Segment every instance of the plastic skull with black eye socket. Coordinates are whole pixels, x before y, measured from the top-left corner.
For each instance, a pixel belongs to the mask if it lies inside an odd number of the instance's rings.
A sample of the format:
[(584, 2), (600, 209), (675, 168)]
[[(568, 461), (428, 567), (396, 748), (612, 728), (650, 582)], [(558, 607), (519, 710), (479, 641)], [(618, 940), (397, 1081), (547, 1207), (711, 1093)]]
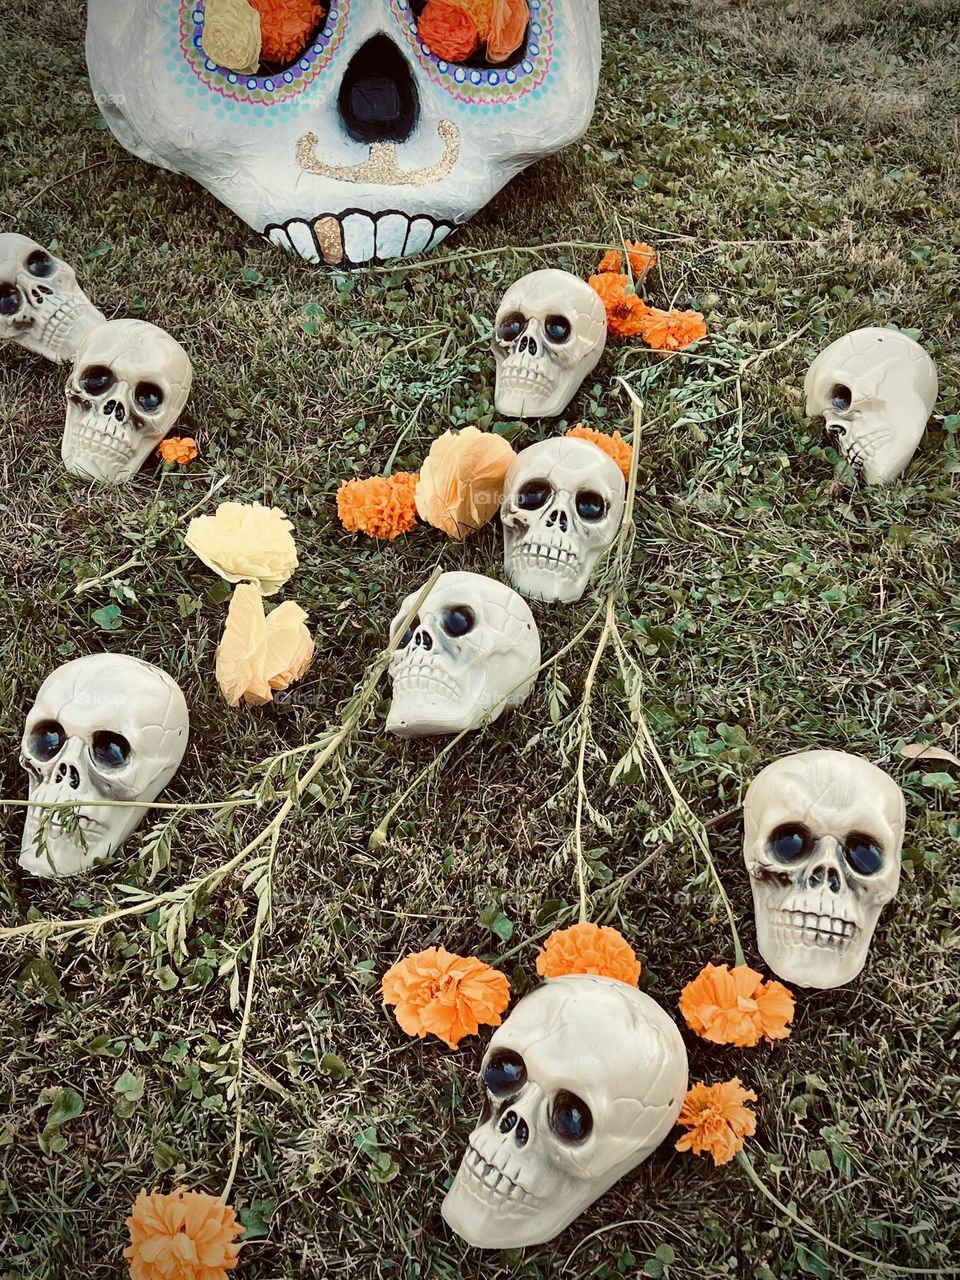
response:
[(174, 426), (187, 401), (192, 380), (192, 366), (186, 351), (172, 336), (159, 327), (143, 321), (125, 319), (108, 322), (90, 333), (79, 349), (66, 388), (66, 419), (61, 451), (64, 464), (72, 474), (110, 484), (122, 483), (133, 477), (162, 438)]
[(511, 418), (554, 417), (562, 414), (589, 373), (594, 369), (604, 351), (607, 329), (605, 308), (598, 294), (585, 281), (563, 270), (549, 269), (533, 272), (515, 282), (506, 292), (497, 313), (491, 347), (497, 364), (495, 400), (497, 411)]
[[(38, 805), (70, 804), (78, 808), (66, 810), (27, 807), (19, 864), (32, 875), (64, 877), (84, 872), (112, 858), (143, 819), (147, 807), (173, 777), (186, 751), (189, 729), (187, 706), (178, 684), (162, 670), (137, 658), (101, 653), (77, 659), (58, 668), (44, 681), (28, 714), (21, 744), (21, 762), (28, 774), (30, 801)], [(112, 807), (99, 801), (137, 801), (138, 807)]]
[(575, 602), (583, 595), (599, 556), (615, 541), (624, 513), (626, 487), (622, 472), (609, 456), (589, 441), (574, 437), (565, 437), (536, 443), (521, 451), (511, 464), (505, 479), (501, 516), (504, 538), (504, 564), (507, 577), (525, 597), (547, 601)]
[(687, 1058), (681, 1034), (663, 1009), (635, 987), (609, 978), (580, 974), (548, 981), (521, 1000), (492, 1038), (480, 1069), (486, 1098), (482, 1114), (441, 1211), (446, 1221), (468, 1244), (483, 1248), (513, 1248), (550, 1241), (618, 1180), (648, 1157), (672, 1130), (687, 1088)]
[(54, 362), (65, 362), (73, 359), (82, 341), (92, 329), (105, 323), (105, 317), (91, 302), (79, 285), (73, 268), (33, 240), (16, 233), (2, 233), (0, 237), (0, 342), (11, 341)]
[(870, 484), (890, 483), (901, 475), (915, 454), (938, 395), (937, 367), (924, 348), (903, 333), (892, 329), (866, 328), (846, 334), (828, 346), (812, 363), (805, 378), (806, 413), (809, 418), (823, 418), (827, 434), (849, 463)]
[(387, 722), (387, 729), (403, 737), (456, 733), (497, 719), (502, 712), (523, 702), (532, 690), (540, 662), (540, 641), (535, 621), (527, 603), (507, 586), (484, 576), (463, 572), (442, 573), (412, 621), (406, 622), (420, 592), (408, 595), (391, 625), (391, 640), (396, 639), (402, 625), (406, 628), (390, 664), (393, 696)]
[(883, 770), (861, 758), (837, 751), (815, 750), (783, 758), (766, 767), (749, 786), (744, 803), (744, 859), (751, 877), (759, 951), (772, 970), (782, 979), (800, 986), (829, 989), (852, 981), (862, 971), (881, 910), (897, 893), (906, 806), (900, 788)]

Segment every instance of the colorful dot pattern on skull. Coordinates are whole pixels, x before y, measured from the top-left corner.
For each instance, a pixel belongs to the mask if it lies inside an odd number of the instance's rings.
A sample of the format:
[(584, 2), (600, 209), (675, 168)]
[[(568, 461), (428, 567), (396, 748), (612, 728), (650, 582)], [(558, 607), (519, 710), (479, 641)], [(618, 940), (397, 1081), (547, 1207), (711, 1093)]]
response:
[[(390, 0), (390, 7), (402, 37), (422, 73), (469, 109), (498, 109), (543, 89), (555, 57), (555, 17), (553, 0), (530, 0), (531, 17), (527, 45), (523, 58), (514, 66), (489, 68), (460, 66), (437, 58), (419, 38), (416, 19), (407, 0)], [(272, 75), (247, 75), (220, 67), (204, 55), (202, 44), (204, 13), (203, 0), (180, 0), (179, 51), (198, 80), (222, 98), (244, 105), (265, 108), (291, 101), (315, 81), (335, 58), (347, 31), (352, 0), (331, 0), (327, 18), (315, 41), (290, 68)]]

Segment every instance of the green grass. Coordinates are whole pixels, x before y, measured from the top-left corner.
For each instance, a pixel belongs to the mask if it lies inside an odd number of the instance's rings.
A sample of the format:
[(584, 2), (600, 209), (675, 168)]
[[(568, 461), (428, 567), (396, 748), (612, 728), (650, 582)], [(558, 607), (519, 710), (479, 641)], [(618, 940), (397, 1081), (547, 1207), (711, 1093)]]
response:
[[(752, 775), (777, 755), (814, 745), (859, 751), (889, 768), (908, 796), (909, 828), (900, 898), (884, 915), (864, 978), (836, 992), (800, 995), (794, 1036), (769, 1051), (716, 1050), (687, 1036), (693, 1079), (739, 1076), (761, 1095), (751, 1157), (767, 1186), (834, 1241), (863, 1256), (933, 1270), (957, 1261), (956, 1046), (957, 771), (903, 760), (898, 746), (921, 739), (959, 750), (960, 476), (958, 22), (951, 0), (890, 4), (702, 3), (604, 4), (605, 53), (600, 105), (586, 143), (525, 173), (422, 269), (359, 275), (342, 284), (269, 248), (192, 184), (136, 163), (99, 126), (84, 76), (79, 2), (12, 0), (1, 17), (7, 68), (0, 178), (0, 224), (59, 247), (105, 312), (147, 315), (181, 337), (198, 367), (187, 423), (203, 444), (202, 462), (178, 476), (149, 471), (118, 492), (80, 487), (59, 465), (63, 372), (17, 350), (2, 351), (2, 794), (24, 795), (16, 748), (24, 712), (44, 675), (63, 659), (107, 647), (145, 655), (177, 676), (192, 708), (192, 747), (167, 800), (214, 801), (250, 784), (258, 761), (322, 735), (383, 645), (395, 604), (436, 566), (498, 572), (497, 525), (461, 546), (427, 529), (384, 547), (342, 533), (333, 500), (343, 477), (381, 470), (401, 437), (397, 466), (412, 469), (447, 425), (492, 424), (492, 362), (483, 336), (504, 286), (536, 264), (592, 270), (593, 251), (523, 252), (510, 246), (648, 238), (662, 254), (651, 296), (703, 309), (712, 335), (692, 353), (663, 363), (639, 344), (613, 344), (570, 414), (610, 429), (630, 424), (619, 373), (646, 397), (633, 568), (617, 619), (645, 675), (644, 710), (678, 786), (703, 821), (735, 807)], [(345, 760), (350, 787), (290, 818), (278, 849), (272, 930), (264, 935), (245, 1059), (242, 1157), (232, 1197), (251, 1229), (240, 1276), (611, 1277), (656, 1273), (654, 1250), (673, 1247), (672, 1278), (878, 1275), (825, 1250), (769, 1206), (735, 1164), (720, 1170), (665, 1146), (552, 1244), (517, 1256), (471, 1253), (444, 1228), (438, 1207), (478, 1108), (479, 1040), (454, 1053), (406, 1040), (378, 1001), (379, 975), (400, 953), (436, 943), (504, 962), (519, 993), (533, 982), (537, 938), (574, 903), (570, 723), (549, 724), (547, 679), (523, 709), (467, 743), (402, 811), (385, 848), (368, 850), (370, 832), (439, 747), (384, 737), (385, 688)], [(185, 1181), (219, 1194), (230, 1165), (236, 1107), (227, 1095), (240, 1019), (219, 968), (238, 952), (243, 995), (256, 902), (232, 880), (203, 903), (179, 959), (163, 954), (153, 919), (109, 927), (97, 941), (0, 950), (0, 1277), (122, 1276), (123, 1220), (139, 1187)], [(673, 807), (655, 771), (607, 784), (634, 732), (616, 662), (606, 654), (592, 704), (597, 750), (586, 761), (590, 797), (611, 828), (587, 826), (594, 913), (619, 925), (642, 954), (644, 989), (675, 1013), (678, 990), (706, 961), (732, 957), (722, 911), (689, 841), (660, 852), (612, 905), (607, 883), (635, 867)], [(295, 519), (302, 567), (284, 593), (307, 607), (318, 636), (318, 662), (291, 696), (264, 710), (226, 712), (211, 676), (226, 594), (173, 533), (154, 539), (225, 474), (224, 497), (281, 504)], [(802, 409), (802, 371), (827, 339), (864, 324), (915, 328), (941, 369), (939, 410), (904, 481), (888, 489), (853, 489)], [(28, 883), (15, 867), (22, 813), (6, 809), (2, 924), (99, 911), (114, 902), (113, 885), (146, 881), (138, 858), (83, 881)], [(270, 815), (243, 809), (228, 829), (209, 811), (187, 815), (154, 887), (165, 890), (222, 864)], [(711, 843), (752, 961), (758, 958), (735, 818), (714, 830)], [(546, 655), (558, 650), (591, 613), (582, 606), (537, 610)], [(559, 664), (575, 711), (597, 633)], [(112, 569), (146, 546), (146, 566), (79, 597), (76, 581)], [(109, 633), (93, 617), (109, 603), (121, 609)]]

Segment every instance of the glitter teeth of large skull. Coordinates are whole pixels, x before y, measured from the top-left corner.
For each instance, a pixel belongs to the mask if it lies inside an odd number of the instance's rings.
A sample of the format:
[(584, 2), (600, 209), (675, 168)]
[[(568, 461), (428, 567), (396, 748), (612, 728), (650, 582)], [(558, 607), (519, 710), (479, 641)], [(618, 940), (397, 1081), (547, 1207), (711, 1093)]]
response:
[(843, 950), (852, 942), (859, 930), (854, 922), (826, 915), (798, 910), (783, 910), (775, 914), (772, 920), (772, 927), (781, 934), (784, 940), (794, 944)]
[[(537, 1198), (530, 1194), (517, 1182), (512, 1179), (496, 1164), (487, 1160), (470, 1141), (464, 1157), (463, 1165), (466, 1171), (480, 1183), (490, 1199), (499, 1200), (510, 1200), (514, 1203), (524, 1203), (528, 1207), (533, 1208), (537, 1202)], [(479, 1189), (473, 1188), (475, 1192)]]
[(375, 215), (357, 211), (342, 215), (322, 215), (310, 220), (295, 218), (282, 225), (267, 226), (265, 234), (272, 243), (312, 263), (346, 267), (387, 261), (393, 258), (413, 256), (432, 249), (451, 233), (453, 226), (422, 216), (409, 216), (397, 210)]

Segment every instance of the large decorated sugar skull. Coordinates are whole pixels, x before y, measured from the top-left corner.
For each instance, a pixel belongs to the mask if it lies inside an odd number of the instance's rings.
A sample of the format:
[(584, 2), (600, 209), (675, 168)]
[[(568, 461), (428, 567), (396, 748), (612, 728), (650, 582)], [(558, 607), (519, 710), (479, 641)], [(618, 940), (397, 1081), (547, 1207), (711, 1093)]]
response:
[(401, 627), (405, 628), (390, 665), (393, 695), (387, 722), (387, 729), (403, 737), (456, 733), (497, 719), (504, 710), (522, 704), (533, 688), (540, 663), (540, 642), (536, 623), (527, 603), (509, 587), (488, 577), (466, 572), (442, 573), (413, 618), (408, 617), (420, 593), (408, 595), (391, 626), (391, 641), (396, 639)]
[(89, 73), (98, 105), (119, 142), (142, 159), (196, 179), (256, 230), (309, 261), (344, 267), (416, 254), (432, 247), (484, 205), (517, 171), (579, 138), (591, 120), (599, 78), (600, 44), (598, 0), (531, 0), (526, 39), (509, 63), (498, 66), (448, 62), (429, 51), (417, 29), (423, 0), (327, 0), (325, 19), (303, 52), (289, 64), (246, 74), (218, 66), (203, 53), (204, 0), (90, 0), (86, 48)]
[[(157, 667), (130, 655), (98, 654), (76, 659), (55, 670), (42, 684), (27, 718), (21, 745), (21, 762), (28, 774), (29, 800), (39, 807), (28, 807), (19, 862), (29, 874), (62, 877), (81, 873), (111, 859), (141, 822), (147, 807), (173, 777), (186, 751), (189, 729), (188, 709), (176, 681)], [(137, 802), (132, 806), (104, 804), (100, 801)], [(41, 805), (69, 805), (77, 808), (43, 809)]]
[(70, 473), (114, 485), (132, 479), (159, 442), (175, 424), (186, 403), (192, 380), (192, 365), (184, 348), (167, 332), (148, 322), (128, 319), (110, 321), (91, 331), (78, 351), (66, 388), (66, 419), (60, 455)]
[(626, 487), (622, 471), (609, 455), (588, 440), (575, 437), (561, 437), (533, 444), (519, 453), (506, 474), (501, 512), (504, 541), (504, 568), (509, 579), (525, 597), (547, 601), (575, 602), (583, 595), (598, 558), (615, 540), (624, 514)]
[(924, 348), (903, 333), (893, 329), (867, 328), (847, 333), (828, 346), (812, 363), (805, 378), (806, 416), (823, 419), (828, 437), (868, 484), (888, 483), (900, 477), (916, 452), (939, 393), (936, 365)]
[(547, 269), (530, 273), (514, 283), (504, 295), (496, 316), (492, 347), (497, 366), (495, 401), (497, 410), (510, 418), (555, 417), (562, 413), (603, 354), (607, 331), (606, 311), (600, 296), (583, 280), (563, 270)]
[(681, 1109), (687, 1086), (687, 1059), (682, 1037), (670, 1017), (648, 996), (624, 982), (591, 974), (550, 979), (520, 1001), (492, 1038), (480, 1069), (485, 1095), (482, 1114), (441, 1212), (447, 1223), (470, 1244), (482, 1248), (514, 1248), (549, 1241), (630, 1170), (647, 1158), (670, 1132)]
[(56, 362), (65, 362), (73, 359), (82, 341), (93, 328), (105, 322), (105, 317), (91, 302), (79, 285), (73, 268), (33, 240), (16, 233), (1, 233), (0, 238), (0, 342), (13, 341), (28, 350)]
[(830, 989), (852, 981), (862, 971), (882, 907), (894, 898), (899, 886), (901, 849), (905, 822), (905, 800), (899, 787), (885, 772), (865, 759), (833, 750), (814, 750), (782, 758), (766, 767), (749, 786), (744, 803), (744, 859), (751, 877), (759, 951), (775, 974), (799, 986)]

